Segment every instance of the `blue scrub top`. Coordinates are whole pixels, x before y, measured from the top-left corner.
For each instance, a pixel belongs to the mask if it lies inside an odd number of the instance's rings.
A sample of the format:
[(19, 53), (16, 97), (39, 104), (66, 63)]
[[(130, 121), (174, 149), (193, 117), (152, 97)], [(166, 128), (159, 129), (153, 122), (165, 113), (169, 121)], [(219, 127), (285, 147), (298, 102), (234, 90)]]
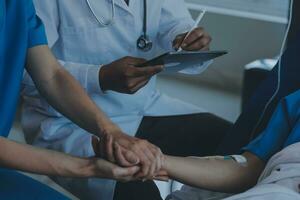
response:
[(300, 142), (300, 90), (283, 99), (278, 106), (271, 119), (265, 131), (258, 137), (242, 150), (250, 152), (257, 156), (261, 159), (266, 162), (275, 154), (284, 148), (290, 145), (295, 143)]
[(44, 28), (40, 19), (36, 16), (33, 4), (31, 0), (0, 0), (0, 136), (7, 137), (13, 121), (19, 96), (20, 86), (26, 60), (27, 49), (39, 45), (43, 45), (47, 44)]

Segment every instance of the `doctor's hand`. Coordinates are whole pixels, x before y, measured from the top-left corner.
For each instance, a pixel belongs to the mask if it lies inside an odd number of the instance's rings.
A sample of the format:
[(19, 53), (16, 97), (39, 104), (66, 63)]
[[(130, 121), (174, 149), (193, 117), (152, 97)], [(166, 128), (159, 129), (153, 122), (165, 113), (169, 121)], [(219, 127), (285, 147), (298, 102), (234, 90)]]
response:
[(185, 38), (188, 33), (181, 34), (177, 36), (173, 42), (173, 48), (177, 50), (178, 49), (181, 47), (183, 50), (190, 51), (209, 50), (209, 46), (212, 40), (211, 36), (201, 27), (197, 27), (199, 28), (196, 28), (189, 34), (187, 38)]
[(151, 77), (163, 70), (163, 66), (152, 66), (140, 68), (134, 67), (147, 61), (139, 58), (129, 57), (125, 57), (106, 65), (102, 66), (99, 73), (99, 81), (101, 89), (104, 91), (110, 90), (122, 93), (133, 94), (146, 85), (150, 81)]
[[(100, 139), (98, 147), (95, 148), (100, 150), (99, 151), (98, 155), (112, 162), (124, 167), (139, 166), (141, 167), (140, 171), (136, 174), (136, 178), (143, 179), (152, 179), (160, 170), (164, 161), (164, 157), (160, 149), (152, 144), (144, 140), (129, 136), (121, 132), (120, 130), (112, 128), (107, 131)], [(93, 145), (94, 147), (98, 145)]]

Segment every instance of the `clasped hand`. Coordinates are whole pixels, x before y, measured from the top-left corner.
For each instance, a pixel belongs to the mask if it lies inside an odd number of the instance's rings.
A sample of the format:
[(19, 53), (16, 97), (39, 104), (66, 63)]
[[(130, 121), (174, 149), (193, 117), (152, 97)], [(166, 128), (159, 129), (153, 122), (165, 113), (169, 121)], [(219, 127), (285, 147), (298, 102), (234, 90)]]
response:
[[(139, 167), (135, 174), (132, 174), (130, 178), (127, 177), (126, 181), (137, 180), (141, 180), (156, 179), (165, 181), (168, 180), (167, 174), (162, 170), (164, 160), (164, 156), (159, 148), (145, 140), (140, 139), (126, 135), (118, 128), (114, 127), (109, 130), (109, 132), (103, 132), (100, 140), (94, 140), (93, 145), (97, 156), (101, 157), (121, 167), (129, 169), (133, 167)], [(118, 176), (113, 178), (118, 179)]]

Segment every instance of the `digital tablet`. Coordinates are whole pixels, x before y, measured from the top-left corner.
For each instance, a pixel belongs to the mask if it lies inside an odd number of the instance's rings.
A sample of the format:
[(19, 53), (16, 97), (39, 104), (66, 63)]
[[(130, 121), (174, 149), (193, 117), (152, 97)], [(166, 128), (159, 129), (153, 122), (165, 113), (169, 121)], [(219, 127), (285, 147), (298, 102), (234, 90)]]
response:
[(164, 65), (168, 67), (176, 66), (194, 63), (192, 64), (202, 63), (224, 55), (228, 53), (227, 51), (199, 51), (195, 52), (187, 51), (183, 51), (179, 52), (169, 52), (159, 56), (142, 64), (136, 67), (143, 67), (159, 65)]

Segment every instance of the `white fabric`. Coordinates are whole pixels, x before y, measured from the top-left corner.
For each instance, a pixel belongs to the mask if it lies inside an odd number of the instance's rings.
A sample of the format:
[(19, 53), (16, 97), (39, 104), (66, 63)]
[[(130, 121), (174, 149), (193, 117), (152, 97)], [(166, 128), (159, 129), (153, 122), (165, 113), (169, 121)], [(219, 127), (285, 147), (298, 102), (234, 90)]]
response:
[[(300, 198), (299, 192), (300, 176), (300, 142), (295, 144), (291, 145), (275, 155), (269, 160), (265, 169), (261, 175), (259, 179), (258, 184), (253, 188), (243, 193), (226, 198), (225, 200), (255, 200), (259, 199), (270, 200), (299, 200)], [(199, 189), (188, 187), (190, 186), (184, 186), (183, 191), (178, 191), (172, 194), (168, 198), (168, 200), (194, 200), (203, 199), (203, 200), (212, 198), (213, 199), (222, 199), (211, 197), (203, 198), (203, 191)]]
[[(99, 24), (89, 9), (85, 0), (35, 0), (36, 11), (45, 24), (50, 48), (63, 66), (78, 80), (95, 103), (125, 132), (134, 136), (144, 116), (162, 116), (188, 114), (204, 112), (200, 108), (169, 97), (156, 90), (156, 76), (151, 80), (145, 87), (133, 95), (122, 94), (110, 91), (102, 93), (99, 83), (98, 76), (100, 65), (109, 63), (124, 56), (142, 57), (147, 59), (157, 56), (162, 50), (169, 51), (172, 47), (172, 42), (176, 35), (189, 30), (194, 23), (185, 5), (183, 0), (151, 0), (148, 4), (148, 33), (155, 46), (148, 54), (136, 49), (136, 39), (142, 34), (143, 18), (143, 1), (137, 0), (130, 0), (129, 8), (123, 0), (116, 0), (116, 14), (113, 26), (103, 27)], [(79, 156), (94, 156), (90, 134), (77, 127), (47, 104), (38, 94), (29, 76), (25, 75), (24, 82), (25, 88), (23, 92), (25, 99), (22, 124), (27, 136), (36, 145), (61, 151)], [(91, 179), (87, 182), (83, 180), (62, 179), (57, 181), (62, 181), (65, 187), (70, 187), (71, 183), (79, 182), (75, 188), (69, 188), (82, 195), (82, 199), (86, 198), (93, 199), (91, 195), (100, 199), (112, 200), (114, 181)], [(110, 0), (102, 0), (95, 9), (101, 19), (110, 19)], [(86, 193), (86, 188), (93, 190)]]
[(214, 192), (206, 190), (188, 186), (187, 185), (183, 185), (181, 189), (176, 191), (175, 191), (168, 196), (167, 196), (166, 200), (219, 200), (229, 196), (229, 194)]

